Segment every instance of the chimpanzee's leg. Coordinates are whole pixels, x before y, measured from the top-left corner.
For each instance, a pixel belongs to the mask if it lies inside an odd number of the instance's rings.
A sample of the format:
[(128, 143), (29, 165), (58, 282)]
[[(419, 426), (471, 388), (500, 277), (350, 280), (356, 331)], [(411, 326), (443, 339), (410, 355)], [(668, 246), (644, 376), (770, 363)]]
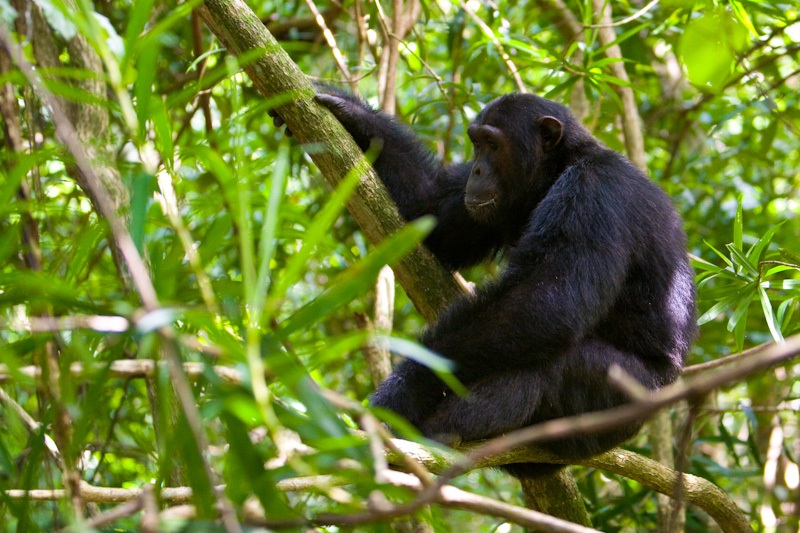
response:
[[(529, 368), (489, 375), (468, 386), (471, 394), (464, 398), (449, 394), (437, 407), (434, 414), (418, 425), (425, 435), (448, 443), (493, 437), (512, 430), (542, 421), (606, 409), (623, 404), (629, 399), (608, 380), (608, 369), (614, 363), (648, 389), (658, 388), (665, 370), (648, 367), (638, 356), (620, 351), (608, 343), (594, 339), (587, 339), (573, 347), (548, 365), (540, 368)], [(576, 436), (542, 444), (562, 456), (571, 458), (586, 457), (609, 449), (634, 435), (642, 422), (632, 422), (599, 434)]]

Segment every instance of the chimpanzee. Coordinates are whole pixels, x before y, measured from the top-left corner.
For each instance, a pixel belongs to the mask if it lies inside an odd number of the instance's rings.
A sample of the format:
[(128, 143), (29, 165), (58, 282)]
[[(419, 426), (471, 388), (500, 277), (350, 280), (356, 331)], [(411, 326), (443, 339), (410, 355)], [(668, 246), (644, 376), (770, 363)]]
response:
[[(491, 437), (541, 421), (609, 408), (628, 401), (624, 393), (607, 381), (609, 367), (616, 364), (648, 389), (657, 389), (676, 380), (695, 333), (695, 296), (681, 223), (667, 195), (627, 159), (598, 141), (562, 105), (532, 94), (506, 94), (489, 103), (466, 130), (474, 148), (473, 160), (463, 164), (441, 165), (404, 125), (373, 109), (352, 95), (327, 88), (316, 99), (331, 110), (364, 151), (375, 141), (383, 146), (373, 165), (406, 220), (433, 213), (439, 222), (424, 243), (449, 269), (477, 264), (502, 250), (508, 262), (502, 275), (479, 289), (476, 295), (455, 301), (421, 337), (424, 346), (455, 361), (455, 375), (471, 392), (465, 398), (452, 393), (428, 368), (408, 359), (399, 364), (371, 398), (372, 405), (390, 409), (404, 416), (427, 436), (448, 443)], [(633, 423), (601, 434), (564, 439), (545, 445), (564, 458), (581, 458), (605, 451), (636, 434), (641, 423)], [(517, 476), (536, 475), (544, 465), (512, 465), (508, 469)]]

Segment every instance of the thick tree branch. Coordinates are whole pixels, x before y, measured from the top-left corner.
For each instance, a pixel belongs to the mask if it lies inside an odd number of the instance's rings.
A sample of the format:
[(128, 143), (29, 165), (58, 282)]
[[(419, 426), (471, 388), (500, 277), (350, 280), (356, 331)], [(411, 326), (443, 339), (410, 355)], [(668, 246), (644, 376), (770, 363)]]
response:
[[(282, 118), (298, 140), (306, 149), (325, 178), (334, 186), (351, 171), (361, 171), (363, 178), (348, 204), (348, 208), (371, 242), (377, 243), (399, 230), (404, 223), (374, 171), (366, 163), (356, 144), (330, 112), (314, 102), (315, 91), (307, 79), (243, 0), (207, 0), (198, 11), (210, 28), (230, 51), (238, 55), (254, 50), (264, 50), (263, 55), (244, 67), (257, 89), (274, 103)], [(428, 320), (434, 319), (438, 312), (462, 292), (452, 275), (424, 247), (418, 247), (394, 268), (398, 279), (421, 314)]]

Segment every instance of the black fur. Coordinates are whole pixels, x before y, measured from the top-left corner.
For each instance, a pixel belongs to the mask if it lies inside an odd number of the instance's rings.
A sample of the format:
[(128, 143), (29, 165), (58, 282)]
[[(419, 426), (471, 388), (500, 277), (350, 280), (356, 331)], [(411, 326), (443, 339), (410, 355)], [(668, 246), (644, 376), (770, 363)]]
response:
[[(677, 378), (695, 332), (695, 302), (691, 271), (685, 250), (685, 233), (667, 195), (624, 157), (600, 143), (575, 120), (564, 106), (531, 94), (510, 94), (496, 99), (481, 112), (469, 130), (475, 142), (475, 160), (465, 164), (442, 166), (405, 126), (373, 110), (354, 96), (331, 91), (317, 96), (337, 117), (364, 151), (376, 140), (383, 143), (374, 165), (404, 217), (410, 221), (425, 214), (435, 214), (439, 223), (425, 243), (446, 266), (455, 269), (485, 260), (500, 249), (508, 256), (508, 266), (500, 278), (482, 287), (474, 298), (460, 298), (423, 334), (421, 343), (458, 363), (455, 374), (472, 393), (463, 399), (446, 390), (446, 387), (424, 366), (405, 360), (377, 390), (371, 404), (397, 411), (428, 436), (446, 441), (488, 438), (544, 420), (605, 409), (627, 401), (625, 396), (607, 382), (607, 370), (614, 363), (651, 390), (672, 382)], [(550, 442), (552, 450), (572, 459), (596, 454), (623, 442), (638, 430), (639, 423), (597, 435)], [(472, 170), (492, 191), (481, 198), (493, 198), (488, 207), (465, 206), (465, 193)], [(501, 143), (485, 141), (471, 132), (496, 131)], [(543, 470), (524, 465), (508, 468), (517, 475), (528, 475)]]

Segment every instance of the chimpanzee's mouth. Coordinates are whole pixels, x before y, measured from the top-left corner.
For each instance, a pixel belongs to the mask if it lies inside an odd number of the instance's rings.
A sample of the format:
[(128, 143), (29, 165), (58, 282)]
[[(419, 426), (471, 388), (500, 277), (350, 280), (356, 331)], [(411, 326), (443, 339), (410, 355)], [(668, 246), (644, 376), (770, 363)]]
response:
[(495, 198), (491, 198), (487, 200), (465, 198), (464, 202), (468, 212), (471, 216), (477, 220), (485, 222), (491, 220), (496, 213), (496, 209), (497, 203)]

